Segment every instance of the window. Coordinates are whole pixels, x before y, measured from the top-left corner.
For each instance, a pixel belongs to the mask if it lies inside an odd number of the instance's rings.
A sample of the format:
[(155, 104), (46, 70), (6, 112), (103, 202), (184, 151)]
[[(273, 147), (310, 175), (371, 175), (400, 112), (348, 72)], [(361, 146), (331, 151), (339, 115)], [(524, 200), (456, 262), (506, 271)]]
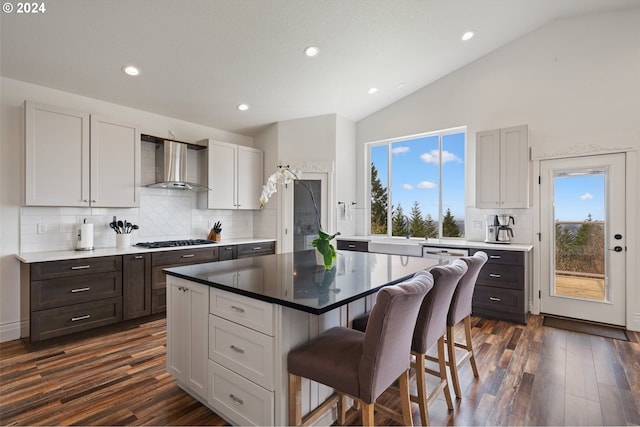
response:
[(409, 231), (412, 237), (464, 237), (465, 225), (465, 150), (466, 128), (457, 128), (412, 137), (372, 143), (367, 145), (370, 167), (369, 181), (370, 201), (370, 233), (395, 236), (405, 236)]

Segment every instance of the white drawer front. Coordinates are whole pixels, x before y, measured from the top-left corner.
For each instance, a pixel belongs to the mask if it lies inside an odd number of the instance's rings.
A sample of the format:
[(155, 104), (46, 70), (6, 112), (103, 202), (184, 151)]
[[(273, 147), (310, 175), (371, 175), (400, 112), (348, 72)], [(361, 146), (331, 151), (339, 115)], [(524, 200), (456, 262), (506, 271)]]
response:
[(209, 373), (210, 379), (208, 404), (236, 425), (258, 425), (263, 426), (274, 425), (274, 393), (266, 390), (214, 362), (209, 361)]
[(265, 302), (212, 288), (210, 294), (210, 313), (250, 328), (268, 335), (273, 336), (273, 305)]
[(213, 315), (209, 315), (209, 359), (210, 359), (269, 390), (274, 390), (273, 345), (273, 338), (269, 336), (247, 328)]

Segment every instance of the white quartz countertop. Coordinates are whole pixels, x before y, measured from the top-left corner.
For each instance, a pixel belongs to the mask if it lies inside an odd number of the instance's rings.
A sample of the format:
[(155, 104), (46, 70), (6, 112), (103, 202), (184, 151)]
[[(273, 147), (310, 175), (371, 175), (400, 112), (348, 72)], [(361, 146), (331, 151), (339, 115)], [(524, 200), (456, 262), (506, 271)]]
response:
[(67, 250), (25, 253), (16, 254), (17, 259), (24, 263), (30, 263), (76, 259), (139, 253), (163, 252), (175, 250), (180, 250), (209, 247), (214, 246), (222, 246), (276, 241), (272, 238), (257, 238), (250, 238), (225, 239), (215, 244), (170, 247), (149, 249), (147, 248), (132, 246), (126, 249), (116, 249), (115, 247), (97, 248), (91, 251), (83, 251)]
[(452, 248), (462, 248), (485, 249), (519, 251), (528, 252), (533, 249), (533, 245), (529, 244), (520, 244), (512, 243), (508, 244), (496, 243), (490, 243), (474, 241), (470, 241), (462, 239), (411, 239), (370, 236), (340, 236), (336, 239), (343, 240), (373, 242), (382, 242), (398, 244), (416, 245)]

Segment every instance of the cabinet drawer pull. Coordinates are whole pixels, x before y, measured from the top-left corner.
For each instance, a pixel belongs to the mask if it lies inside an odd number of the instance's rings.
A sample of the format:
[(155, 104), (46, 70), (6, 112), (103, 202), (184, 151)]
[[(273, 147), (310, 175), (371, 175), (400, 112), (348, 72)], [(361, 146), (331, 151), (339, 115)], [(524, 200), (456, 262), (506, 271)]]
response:
[(237, 397), (232, 394), (229, 395), (229, 396), (231, 400), (237, 404), (242, 405), (244, 404), (244, 401), (241, 399)]
[(83, 288), (79, 288), (73, 289), (72, 288), (71, 293), (75, 293), (89, 291), (90, 289), (90, 287), (85, 287)]
[(225, 250), (233, 250), (233, 248), (231, 247), (226, 247)]
[(88, 269), (92, 266), (89, 265), (83, 265), (79, 266), (73, 266), (72, 265), (71, 270), (75, 270)]
[(82, 320), (88, 319), (92, 316), (88, 315), (82, 315), (84, 316), (80, 316), (71, 318), (71, 321), (74, 322)]
[(235, 306), (230, 306), (231, 309), (236, 312), (240, 313), (244, 313), (246, 311), (243, 308)]
[(489, 297), (489, 299), (492, 301), (499, 302), (502, 300), (499, 298), (493, 297)]
[(139, 255), (140, 256), (134, 256), (134, 259), (143, 259), (143, 256)]
[(356, 245), (354, 244), (349, 244), (348, 247), (351, 248), (356, 248)]
[(260, 246), (256, 247), (253, 247), (253, 250), (260, 250), (263, 248)]
[(490, 255), (490, 257), (488, 258), (493, 259), (501, 259), (501, 256), (497, 255)]
[(501, 274), (497, 274), (491, 273), (488, 275), (493, 278), (501, 278)]
[(230, 348), (234, 351), (241, 354), (244, 354), (245, 351), (244, 350), (240, 348), (235, 346), (236, 345), (231, 345)]
[(181, 258), (190, 258), (196, 256), (193, 254), (186, 254), (181, 256), (183, 257)]

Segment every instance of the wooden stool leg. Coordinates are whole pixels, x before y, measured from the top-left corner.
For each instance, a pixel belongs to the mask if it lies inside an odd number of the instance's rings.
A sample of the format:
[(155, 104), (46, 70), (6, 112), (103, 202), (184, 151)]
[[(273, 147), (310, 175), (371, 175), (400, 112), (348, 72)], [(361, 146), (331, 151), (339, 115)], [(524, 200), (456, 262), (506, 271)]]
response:
[(296, 375), (289, 374), (289, 425), (295, 426), (299, 426), (302, 422), (301, 407), (301, 377)]
[(347, 401), (347, 396), (340, 392), (339, 396), (337, 408), (338, 410), (338, 424), (341, 425), (345, 425), (346, 423)]
[(428, 409), (428, 397), (426, 388), (425, 369), (425, 354), (413, 353), (416, 359), (415, 364), (416, 380), (418, 395), (418, 401), (422, 425), (429, 426), (430, 424)]
[(472, 367), (473, 373), (475, 377), (480, 377), (478, 372), (474, 354), (472, 338), (471, 331), (471, 319), (468, 315), (464, 320), (465, 333), (467, 349), (470, 353), (470, 362)]
[(442, 382), (444, 383), (444, 391), (445, 397), (447, 404), (449, 410), (453, 410), (453, 404), (448, 383), (446, 370), (445, 349), (444, 343), (445, 339), (444, 335), (438, 339), (438, 357), (440, 377)]
[(375, 403), (369, 403), (361, 402), (362, 420), (362, 426), (375, 426), (374, 413)]
[(449, 368), (453, 384), (454, 391), (457, 398), (461, 398), (461, 391), (459, 382), (458, 369), (455, 352), (455, 334), (453, 326), (447, 326), (446, 338), (448, 351), (449, 364)]
[(402, 412), (403, 424), (406, 426), (413, 426), (413, 422), (412, 418), (409, 385), (409, 372), (407, 369), (400, 377), (400, 401)]

